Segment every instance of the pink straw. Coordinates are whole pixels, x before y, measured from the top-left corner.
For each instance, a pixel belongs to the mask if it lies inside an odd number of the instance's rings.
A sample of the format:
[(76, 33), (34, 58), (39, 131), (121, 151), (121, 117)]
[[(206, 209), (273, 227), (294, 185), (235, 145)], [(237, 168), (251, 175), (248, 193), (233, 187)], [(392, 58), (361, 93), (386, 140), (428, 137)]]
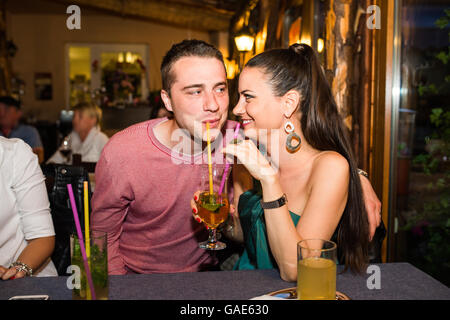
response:
[[(230, 164), (228, 161), (225, 166), (225, 167), (219, 190), (218, 194), (221, 195), (223, 190), (226, 179), (230, 168)], [(238, 122), (235, 129), (234, 133), (233, 140), (238, 138), (237, 137), (239, 132), (240, 127), (240, 123)]]
[(96, 296), (95, 291), (89, 266), (85, 249), (83, 236), (82, 233), (79, 219), (73, 192), (72, 186), (71, 184), (67, 184), (68, 194), (69, 192), (69, 197), (73, 213), (78, 237), (78, 239), (83, 259), (89, 286), (91, 290), (92, 298), (94, 300), (96, 300)]

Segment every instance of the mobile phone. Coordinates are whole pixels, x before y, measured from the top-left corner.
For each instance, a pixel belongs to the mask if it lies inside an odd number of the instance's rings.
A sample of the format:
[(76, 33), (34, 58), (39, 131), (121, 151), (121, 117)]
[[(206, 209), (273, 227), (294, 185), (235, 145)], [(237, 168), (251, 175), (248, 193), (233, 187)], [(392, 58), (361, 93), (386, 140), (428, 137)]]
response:
[(14, 296), (8, 299), (11, 300), (49, 300), (49, 296), (47, 295), (28, 295), (24, 296)]

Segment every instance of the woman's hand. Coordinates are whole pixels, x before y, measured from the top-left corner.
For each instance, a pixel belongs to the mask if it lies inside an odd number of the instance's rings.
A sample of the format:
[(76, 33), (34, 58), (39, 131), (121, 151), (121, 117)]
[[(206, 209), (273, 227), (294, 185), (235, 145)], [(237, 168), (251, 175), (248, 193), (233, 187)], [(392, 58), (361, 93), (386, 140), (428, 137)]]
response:
[(24, 271), (20, 271), (19, 273), (15, 267), (8, 268), (10, 269), (0, 266), (0, 277), (2, 280), (6, 280), (10, 279), (11, 280), (25, 277), (26, 275)]
[(245, 140), (235, 144), (229, 144), (224, 148), (220, 152), (237, 157), (238, 161), (243, 164), (251, 175), (256, 179), (260, 181), (264, 181), (273, 179), (277, 174), (276, 170), (272, 167), (268, 160), (263, 156), (256, 146), (252, 140)]

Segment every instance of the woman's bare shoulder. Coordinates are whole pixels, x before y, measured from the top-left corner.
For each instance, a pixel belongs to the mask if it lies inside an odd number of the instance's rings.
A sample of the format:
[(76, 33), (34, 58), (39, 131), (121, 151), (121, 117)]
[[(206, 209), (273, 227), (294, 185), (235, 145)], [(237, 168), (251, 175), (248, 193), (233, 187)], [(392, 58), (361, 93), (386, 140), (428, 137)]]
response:
[(322, 151), (315, 157), (314, 162), (312, 168), (312, 177), (316, 179), (322, 179), (326, 178), (328, 179), (339, 178), (348, 179), (349, 173), (349, 164), (346, 158), (339, 153), (334, 151)]

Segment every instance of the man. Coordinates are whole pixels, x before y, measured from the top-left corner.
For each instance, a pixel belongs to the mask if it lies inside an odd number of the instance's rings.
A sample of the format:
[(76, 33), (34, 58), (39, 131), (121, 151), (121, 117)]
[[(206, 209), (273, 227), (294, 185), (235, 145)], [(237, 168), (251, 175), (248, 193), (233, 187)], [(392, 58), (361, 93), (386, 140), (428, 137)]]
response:
[[(103, 148), (108, 141), (109, 138), (104, 133), (100, 131), (99, 127), (102, 117), (102, 110), (95, 104), (87, 102), (83, 102), (76, 105), (73, 109), (74, 113), (72, 122), (73, 126), (73, 130), (66, 138), (71, 142), (71, 154), (80, 154), (82, 162), (97, 162), (99, 159)], [(69, 161), (58, 149), (46, 163), (72, 163), (71, 158)]]
[(18, 138), (23, 140), (31, 147), (33, 151), (38, 157), (39, 163), (41, 163), (44, 159), (44, 149), (38, 130), (32, 126), (23, 124), (21, 124), (20, 120), (23, 114), (21, 110), (21, 105), (19, 101), (10, 96), (2, 96), (0, 99), (0, 136), (3, 136), (7, 138)]
[[(216, 258), (209, 251), (198, 248), (198, 242), (206, 239), (205, 227), (193, 220), (189, 205), (194, 193), (200, 189), (202, 166), (196, 165), (205, 158), (203, 133), (208, 121), (211, 128), (211, 139), (217, 145), (228, 142), (227, 134), (221, 141), (219, 133), (235, 127), (236, 123), (227, 119), (229, 100), (225, 67), (220, 51), (205, 42), (196, 40), (186, 40), (173, 46), (164, 57), (161, 67), (163, 88), (161, 96), (167, 109), (173, 113), (173, 119), (154, 119), (134, 125), (116, 134), (105, 147), (96, 168), (96, 187), (92, 200), (92, 229), (108, 232), (109, 274), (190, 272), (214, 268), (217, 264)], [(190, 146), (179, 152), (180, 130), (190, 140)]]

